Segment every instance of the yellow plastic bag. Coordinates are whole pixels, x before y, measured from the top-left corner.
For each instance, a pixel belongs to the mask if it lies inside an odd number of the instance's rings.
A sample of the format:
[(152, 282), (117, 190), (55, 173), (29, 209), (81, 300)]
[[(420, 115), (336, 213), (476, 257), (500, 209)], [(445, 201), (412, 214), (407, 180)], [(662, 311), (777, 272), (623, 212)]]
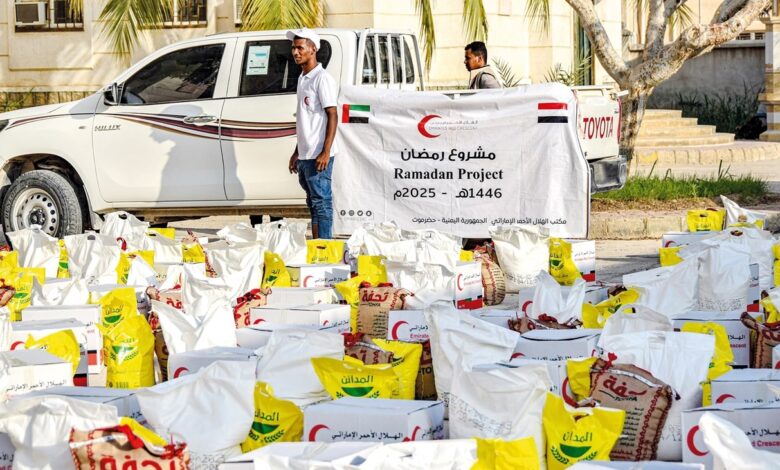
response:
[(270, 385), (263, 382), (257, 382), (254, 391), (254, 397), (255, 413), (253, 422), (247, 438), (241, 445), (241, 451), (245, 453), (276, 442), (300, 442), (303, 435), (303, 413), (293, 402), (276, 398)]
[(128, 417), (120, 417), (120, 425), (125, 425), (129, 427), (135, 435), (147, 443), (155, 446), (162, 447), (169, 445), (169, 444), (166, 440), (147, 428), (143, 426), (133, 419)]
[(774, 264), (774, 287), (780, 287), (780, 244), (775, 244), (773, 247), (773, 252), (775, 261)]
[(547, 464), (549, 470), (565, 469), (580, 461), (603, 460), (609, 460), (609, 454), (622, 433), (625, 417), (625, 411), (605, 408), (580, 408), (576, 409), (568, 408), (561, 397), (548, 392), (543, 412), (543, 420), (544, 430), (547, 442)]
[(780, 321), (780, 306), (776, 306), (772, 301), (771, 297), (768, 296), (760, 300), (760, 304), (764, 310), (766, 319), (765, 323), (775, 323)]
[(688, 230), (689, 232), (706, 231), (721, 231), (724, 227), (725, 217), (726, 213), (725, 209), (720, 209), (716, 210), (710, 209), (704, 210), (689, 210), (686, 217)]
[(474, 260), (474, 251), (460, 250), (459, 260), (462, 262), (473, 262)]
[(703, 393), (702, 402), (702, 406), (708, 406), (712, 405), (711, 384), (712, 380), (732, 370), (731, 364), (734, 362), (733, 352), (731, 348), (727, 331), (723, 326), (714, 322), (696, 323), (698, 322), (688, 322), (683, 325), (681, 329), (682, 332), (698, 333), (712, 335), (715, 337), (715, 351), (708, 370), (707, 381), (702, 384)]
[(307, 240), (307, 264), (344, 264), (344, 248), (345, 242), (342, 240), (333, 240), (316, 239), (312, 240)]
[(100, 324), (99, 328), (104, 335), (104, 356), (107, 369), (106, 382), (106, 387), (127, 389), (151, 386), (155, 384), (154, 365), (154, 335), (151, 328), (144, 317), (136, 312), (134, 315), (125, 316), (113, 326), (107, 328)]
[(384, 258), (383, 256), (377, 256), (359, 255), (357, 264), (358, 270), (358, 274), (364, 277), (374, 286), (387, 282), (387, 275), (386, 268), (382, 262)]
[(582, 278), (582, 276), (572, 258), (572, 248), (571, 244), (559, 238), (550, 238), (549, 243), (549, 269), (550, 273), (560, 285), (569, 286), (573, 285), (576, 280)]
[(568, 359), (566, 364), (567, 366), (567, 372), (568, 384), (572, 391), (577, 401), (579, 401), (589, 396), (591, 391), (591, 369), (593, 365), (598, 359), (597, 357), (589, 357), (580, 359)]
[(18, 251), (0, 251), (0, 271), (9, 270), (16, 270), (19, 268), (18, 259)]
[(366, 365), (356, 359), (346, 356), (343, 361), (330, 358), (312, 358), (311, 361), (315, 371), (324, 387), (333, 399), (345, 397), (374, 398), (397, 398), (399, 390), (399, 380), (391, 364)]
[(182, 263), (204, 263), (206, 260), (205, 253), (202, 247), (199, 243), (182, 243), (181, 247), (182, 251)]
[(339, 293), (350, 307), (350, 328), (352, 333), (357, 333), (357, 328), (358, 308), (360, 300), (359, 295), (359, 290), (360, 286), (363, 282), (367, 282), (367, 277), (359, 275), (342, 282), (341, 282), (334, 285), (334, 289)]
[(606, 320), (616, 312), (624, 305), (634, 303), (638, 300), (640, 293), (634, 289), (628, 289), (614, 296), (610, 296), (607, 300), (595, 305), (587, 304), (583, 304), (582, 317), (583, 315), (583, 328), (603, 328)]
[(399, 388), (398, 399), (414, 400), (416, 383), (419, 371), (420, 360), (422, 355), (422, 344), (414, 343), (409, 343), (379, 339), (373, 339), (373, 342), (382, 349), (393, 352), (393, 361), (391, 364), (399, 380)]
[(678, 246), (673, 247), (665, 247), (659, 248), (659, 252), (660, 264), (663, 267), (676, 265), (684, 260), (678, 255), (678, 253), (682, 247)]
[(264, 255), (264, 275), (262, 284), (262, 288), (277, 287), (291, 287), (291, 278), (284, 262), (280, 256), (267, 250)]
[(60, 249), (60, 255), (58, 263), (58, 267), (57, 276), (58, 279), (66, 279), (70, 277), (69, 270), (69, 262), (67, 250), (63, 239), (59, 239), (58, 242)]
[(174, 228), (149, 228), (146, 233), (153, 232), (162, 235), (163, 237), (168, 238), (172, 240), (175, 240), (176, 229)]
[(42, 286), (45, 282), (45, 268), (19, 268), (0, 271), (0, 278), (9, 286), (14, 287), (15, 291), (14, 295), (7, 305), (10, 314), (9, 317), (12, 321), (21, 321), (21, 312), (31, 304), (31, 293), (34, 280), (37, 280)]
[(538, 470), (540, 467), (540, 461), (535, 441), (533, 437), (528, 437), (510, 441), (506, 441), (501, 439), (488, 439), (476, 438), (477, 448), (477, 460), (473, 465), (470, 470), (513, 470), (517, 469), (530, 470)]
[(112, 290), (98, 301), (101, 306), (101, 324), (103, 328), (111, 328), (117, 325), (124, 319), (138, 314), (136, 294), (134, 288), (129, 287), (127, 288), (120, 288)]
[(41, 349), (63, 360), (71, 363), (73, 375), (77, 371), (81, 357), (80, 353), (81, 351), (80, 346), (72, 330), (62, 330), (36, 339), (30, 334), (25, 343), (25, 349)]
[(142, 250), (144, 251), (128, 252), (121, 252), (119, 261), (116, 269), (117, 277), (117, 283), (119, 284), (126, 285), (130, 268), (133, 260), (136, 256), (140, 256), (149, 266), (154, 266), (154, 251), (148, 250)]

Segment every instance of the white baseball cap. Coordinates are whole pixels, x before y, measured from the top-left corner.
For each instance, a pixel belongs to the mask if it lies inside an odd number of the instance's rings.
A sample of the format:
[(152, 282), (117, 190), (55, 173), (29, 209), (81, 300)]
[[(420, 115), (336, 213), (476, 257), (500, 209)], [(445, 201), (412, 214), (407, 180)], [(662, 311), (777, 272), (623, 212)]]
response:
[(320, 48), (320, 38), (318, 34), (314, 31), (310, 29), (306, 28), (294, 30), (289, 30), (286, 34), (287, 39), (293, 41), (297, 37), (311, 40), (314, 44), (316, 49), (319, 50)]

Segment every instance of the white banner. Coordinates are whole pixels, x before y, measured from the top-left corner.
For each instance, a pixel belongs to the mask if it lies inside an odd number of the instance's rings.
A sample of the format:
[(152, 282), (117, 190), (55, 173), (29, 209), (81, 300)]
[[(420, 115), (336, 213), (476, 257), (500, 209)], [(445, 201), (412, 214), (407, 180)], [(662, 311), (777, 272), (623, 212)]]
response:
[(335, 233), (350, 233), (362, 224), (393, 221), (405, 229), (433, 228), (465, 237), (488, 237), (488, 226), (514, 224), (541, 225), (549, 227), (553, 236), (579, 238), (587, 237), (590, 196), (589, 168), (578, 141), (576, 122), (577, 110), (575, 97), (569, 88), (555, 83), (502, 90), (488, 90), (452, 97), (440, 92), (408, 92), (360, 87), (342, 87), (340, 99), (339, 152), (335, 159), (333, 180)]

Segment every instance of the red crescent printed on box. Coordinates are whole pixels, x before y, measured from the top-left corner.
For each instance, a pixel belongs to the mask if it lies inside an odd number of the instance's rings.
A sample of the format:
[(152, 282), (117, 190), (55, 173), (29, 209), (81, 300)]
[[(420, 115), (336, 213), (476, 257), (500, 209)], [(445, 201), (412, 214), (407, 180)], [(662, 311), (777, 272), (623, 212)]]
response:
[(316, 438), (316, 435), (320, 430), (325, 429), (329, 429), (327, 425), (322, 424), (318, 424), (318, 425), (313, 426), (309, 432), (308, 437), (308, 441), (311, 442), (315, 442)]
[(695, 455), (699, 457), (705, 456), (710, 452), (706, 451), (702, 451), (696, 448), (694, 441), (696, 433), (699, 431), (699, 425), (696, 425), (689, 430), (687, 437), (687, 444), (691, 452)]
[(407, 324), (409, 323), (403, 320), (402, 320), (395, 323), (395, 324), (392, 328), (391, 332), (391, 336), (393, 340), (398, 340), (398, 328), (402, 325)]

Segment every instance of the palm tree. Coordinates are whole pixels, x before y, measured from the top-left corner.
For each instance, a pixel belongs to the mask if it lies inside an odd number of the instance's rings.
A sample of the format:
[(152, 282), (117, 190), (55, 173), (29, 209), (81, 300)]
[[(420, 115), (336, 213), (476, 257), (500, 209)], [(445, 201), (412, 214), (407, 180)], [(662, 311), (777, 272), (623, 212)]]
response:
[[(107, 36), (115, 52), (122, 56), (129, 54), (144, 29), (156, 27), (166, 19), (166, 12), (171, 11), (174, 0), (108, 0), (99, 17), (103, 25), (103, 31)], [(244, 0), (242, 11), (242, 30), (265, 30), (322, 27), (324, 22), (323, 0)], [(487, 17), (482, 0), (463, 0), (463, 24), (468, 40), (487, 40), (488, 30)], [(426, 69), (430, 69), (436, 42), (431, 0), (415, 0), (415, 6), (420, 18), (420, 34)], [(71, 5), (78, 5), (79, 10), (82, 0), (72, 0)]]

